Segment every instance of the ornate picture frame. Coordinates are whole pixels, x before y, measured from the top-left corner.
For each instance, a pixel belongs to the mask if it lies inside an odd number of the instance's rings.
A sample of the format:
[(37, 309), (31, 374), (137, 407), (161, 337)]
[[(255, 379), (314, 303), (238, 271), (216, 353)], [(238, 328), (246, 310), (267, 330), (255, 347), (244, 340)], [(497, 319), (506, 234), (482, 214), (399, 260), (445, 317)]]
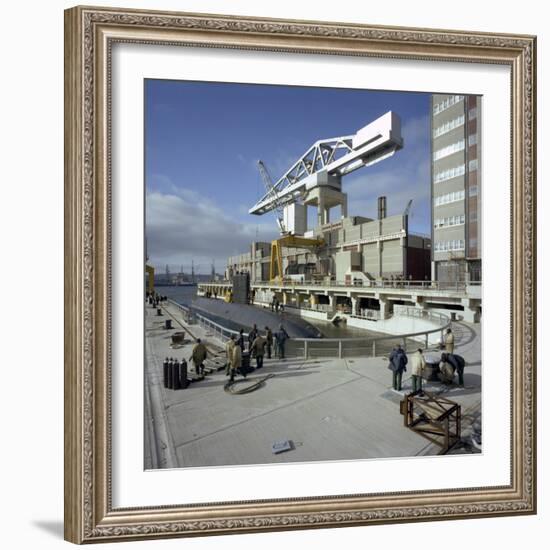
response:
[[(170, 537), (223, 534), (511, 515), (536, 513), (536, 345), (536, 170), (536, 37), (528, 36), (375, 26), (102, 8), (75, 7), (65, 12), (65, 492), (65, 539), (75, 543), (106, 542)], [(111, 120), (110, 103), (112, 46), (118, 42), (280, 52), (290, 52), (507, 65), (511, 71), (512, 161), (510, 169), (512, 194), (511, 335), (511, 483), (506, 486), (314, 497), (125, 508), (113, 508), (112, 500), (111, 283)]]

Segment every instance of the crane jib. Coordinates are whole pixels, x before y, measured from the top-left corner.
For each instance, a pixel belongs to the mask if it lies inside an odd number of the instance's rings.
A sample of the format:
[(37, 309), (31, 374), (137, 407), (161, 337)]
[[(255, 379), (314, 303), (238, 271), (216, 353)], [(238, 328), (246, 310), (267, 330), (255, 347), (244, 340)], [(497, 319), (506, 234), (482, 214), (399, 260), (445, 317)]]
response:
[(279, 225), (284, 224), (283, 210), (286, 205), (300, 200), (304, 193), (321, 186), (329, 186), (341, 190), (341, 177), (363, 167), (372, 165), (391, 156), (403, 147), (403, 140), (401, 136), (401, 121), (396, 113), (390, 111), (360, 129), (355, 134), (317, 141), (274, 184), (262, 160), (257, 162), (266, 191), (265, 195), (250, 209), (248, 213), (259, 215), (272, 211), (277, 211)]

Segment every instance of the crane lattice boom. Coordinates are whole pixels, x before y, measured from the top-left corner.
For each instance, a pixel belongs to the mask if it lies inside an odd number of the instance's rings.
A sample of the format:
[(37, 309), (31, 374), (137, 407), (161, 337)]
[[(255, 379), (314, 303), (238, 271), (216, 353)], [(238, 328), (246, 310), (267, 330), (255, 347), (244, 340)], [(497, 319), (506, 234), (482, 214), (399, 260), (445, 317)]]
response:
[[(273, 185), (269, 177), (269, 188), (261, 199), (249, 210), (250, 214), (260, 215), (273, 210), (279, 210), (286, 205), (297, 201), (308, 191), (319, 185), (318, 176), (324, 173), (332, 176), (334, 181), (362, 167), (371, 165), (390, 156), (403, 147), (399, 116), (390, 111), (351, 135), (316, 141)], [(260, 171), (266, 167), (261, 163)]]

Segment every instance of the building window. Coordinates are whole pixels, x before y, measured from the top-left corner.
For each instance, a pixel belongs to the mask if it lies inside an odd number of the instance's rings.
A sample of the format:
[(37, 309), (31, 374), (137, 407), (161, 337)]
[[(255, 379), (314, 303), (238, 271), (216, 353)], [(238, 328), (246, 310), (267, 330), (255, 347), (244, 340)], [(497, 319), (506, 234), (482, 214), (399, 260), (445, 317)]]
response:
[(477, 116), (477, 107), (474, 107), (470, 109), (468, 113), (468, 119), (471, 120), (475, 119)]
[(464, 98), (460, 95), (454, 95), (448, 97), (444, 100), (439, 103), (433, 105), (433, 113), (435, 115), (443, 111), (459, 102)]
[(458, 166), (453, 168), (452, 168), (439, 172), (434, 175), (434, 183), (439, 183), (465, 174), (465, 166), (466, 165), (462, 164)]
[(477, 134), (472, 134), (468, 136), (468, 144), (469, 146), (476, 145), (477, 143)]
[(478, 218), (478, 214), (477, 210), (471, 210), (469, 216), (470, 222), (477, 222)]
[(463, 125), (465, 120), (465, 115), (460, 115), (460, 116), (451, 121), (447, 121), (433, 131), (433, 137), (436, 138), (443, 135), (452, 130)]
[(470, 238), (469, 240), (469, 244), (470, 248), (477, 248), (477, 238)]
[(463, 225), (465, 222), (465, 215), (463, 214), (461, 215), (457, 215), (449, 217), (435, 219), (434, 224), (434, 228), (453, 227), (451, 226)]
[(464, 190), (460, 190), (443, 195), (435, 197), (434, 200), (434, 205), (439, 206), (458, 201), (464, 200), (465, 196)]
[(469, 161), (469, 171), (473, 171), (477, 170), (478, 166), (478, 159), (473, 159)]
[(433, 153), (433, 157), (434, 161), (435, 161), (465, 149), (465, 142), (463, 138), (457, 142), (438, 150)]
[(461, 239), (460, 240), (456, 240), (446, 241), (442, 241), (436, 242), (434, 248), (435, 252), (444, 252), (457, 251), (464, 250), (465, 241)]
[(470, 197), (475, 196), (477, 196), (478, 192), (478, 190), (477, 186), (470, 186), (469, 189), (469, 195)]

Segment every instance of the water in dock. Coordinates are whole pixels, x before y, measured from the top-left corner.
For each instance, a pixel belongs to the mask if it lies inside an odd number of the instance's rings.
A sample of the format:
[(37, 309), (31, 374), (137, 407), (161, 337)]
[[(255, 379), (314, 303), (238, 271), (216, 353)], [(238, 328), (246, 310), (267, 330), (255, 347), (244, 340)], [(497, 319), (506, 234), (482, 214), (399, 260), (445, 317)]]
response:
[[(345, 323), (341, 323), (335, 324), (328, 321), (322, 321), (314, 319), (308, 319), (308, 322), (315, 326), (323, 335), (326, 338), (346, 338), (369, 337), (383, 336), (384, 334), (373, 330), (369, 330), (355, 327), (350, 327)], [(376, 322), (372, 322), (374, 329), (376, 326)]]
[[(369, 330), (352, 327), (348, 327), (345, 323), (340, 323), (336, 325), (332, 323), (308, 318), (307, 323), (314, 326), (326, 338), (346, 338), (376, 336), (380, 336), (380, 333), (374, 330)], [(191, 306), (193, 302), (197, 300), (197, 286), (167, 286), (159, 289), (159, 293), (164, 295), (180, 304), (187, 306)], [(222, 319), (212, 314), (208, 315), (213, 321), (218, 322), (230, 328), (238, 330), (241, 326), (233, 321)], [(245, 329), (251, 328), (243, 325)], [(373, 321), (373, 325), (377, 324)]]

